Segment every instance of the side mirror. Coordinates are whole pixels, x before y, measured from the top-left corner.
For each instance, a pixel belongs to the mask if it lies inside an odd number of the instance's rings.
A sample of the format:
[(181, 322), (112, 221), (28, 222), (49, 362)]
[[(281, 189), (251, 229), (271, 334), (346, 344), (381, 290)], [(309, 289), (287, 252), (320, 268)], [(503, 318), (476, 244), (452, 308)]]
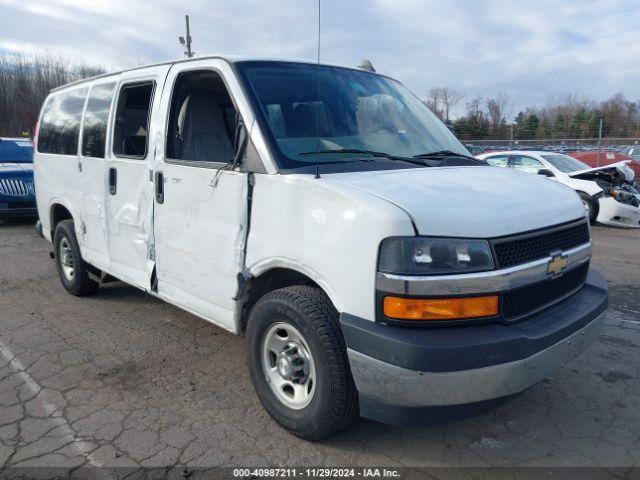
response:
[(542, 175), (548, 177), (555, 177), (555, 176), (551, 170), (545, 168), (543, 169), (539, 169), (537, 173), (537, 174)]

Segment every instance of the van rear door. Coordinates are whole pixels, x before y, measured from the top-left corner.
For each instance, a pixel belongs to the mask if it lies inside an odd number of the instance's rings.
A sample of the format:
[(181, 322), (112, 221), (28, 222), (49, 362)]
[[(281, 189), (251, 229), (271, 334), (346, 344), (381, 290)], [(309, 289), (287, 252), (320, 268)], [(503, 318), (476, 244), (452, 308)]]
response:
[(160, 297), (230, 330), (235, 330), (235, 313), (238, 277), (242, 270), (247, 211), (248, 174), (232, 166), (235, 153), (234, 143), (238, 116), (236, 107), (229, 92), (228, 81), (235, 80), (228, 65), (221, 61), (204, 60), (174, 65), (168, 76), (161, 106), (163, 112), (169, 111), (165, 145), (157, 145), (155, 170), (156, 202), (154, 213), (154, 235), (156, 258), (157, 288)]
[(136, 286), (149, 290), (153, 261), (152, 243), (153, 233), (153, 188), (151, 164), (154, 152), (154, 124), (158, 121), (160, 94), (169, 66), (164, 66), (141, 72), (133, 71), (125, 75), (120, 79), (112, 124), (112, 139), (106, 164), (106, 224), (108, 235), (109, 273)]

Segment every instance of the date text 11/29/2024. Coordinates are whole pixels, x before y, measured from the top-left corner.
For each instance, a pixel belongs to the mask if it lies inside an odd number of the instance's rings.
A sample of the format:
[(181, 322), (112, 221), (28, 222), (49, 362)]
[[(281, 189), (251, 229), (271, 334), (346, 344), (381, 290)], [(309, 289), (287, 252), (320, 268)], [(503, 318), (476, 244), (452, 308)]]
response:
[(238, 478), (336, 478), (401, 478), (400, 472), (397, 469), (368, 467), (364, 468), (323, 468), (241, 468), (233, 470), (233, 477)]

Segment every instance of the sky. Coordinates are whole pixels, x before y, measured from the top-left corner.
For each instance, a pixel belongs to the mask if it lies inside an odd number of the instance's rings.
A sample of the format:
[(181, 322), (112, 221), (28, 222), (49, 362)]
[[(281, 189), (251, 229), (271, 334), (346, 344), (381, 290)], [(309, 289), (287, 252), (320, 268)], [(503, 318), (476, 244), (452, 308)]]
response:
[[(528, 106), (543, 106), (550, 98), (573, 94), (581, 98), (603, 100), (620, 91), (631, 100), (640, 101), (640, 0), (321, 0), (321, 62), (355, 67), (368, 58), (378, 71), (401, 81), (420, 97), (425, 97), (432, 86), (445, 85), (463, 91), (465, 96), (454, 114), (463, 114), (465, 102), (476, 96), (492, 96), (502, 92), (509, 96), (511, 116)], [(194, 50), (197, 55), (220, 53), (315, 59), (317, 54), (317, 0), (191, 0), (187, 2), (172, 0), (0, 0), (0, 50), (28, 50), (43, 51), (111, 69), (118, 69), (183, 57), (183, 50), (176, 37), (184, 34), (184, 14), (190, 14)]]

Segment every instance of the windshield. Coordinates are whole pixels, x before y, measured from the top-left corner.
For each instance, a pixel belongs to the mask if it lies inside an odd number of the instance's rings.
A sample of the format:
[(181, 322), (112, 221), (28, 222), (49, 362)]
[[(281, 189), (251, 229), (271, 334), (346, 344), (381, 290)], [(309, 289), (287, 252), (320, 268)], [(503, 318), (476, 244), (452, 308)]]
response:
[(30, 140), (24, 139), (26, 140), (0, 140), (0, 163), (31, 163), (33, 160), (33, 145)]
[(293, 168), (319, 162), (346, 162), (364, 156), (356, 152), (324, 153), (313, 154), (320, 151), (345, 149), (382, 152), (395, 156), (408, 157), (437, 151), (448, 150), (465, 155), (469, 153), (442, 122), (417, 98), (396, 81), (369, 72), (329, 66), (283, 62), (238, 62), (237, 66), (241, 76), (248, 85), (247, 89), (262, 127), (282, 168)]
[(591, 168), (591, 167), (568, 155), (557, 154), (555, 155), (543, 155), (541, 156), (555, 167), (555, 168), (564, 173), (569, 173), (587, 169)]

